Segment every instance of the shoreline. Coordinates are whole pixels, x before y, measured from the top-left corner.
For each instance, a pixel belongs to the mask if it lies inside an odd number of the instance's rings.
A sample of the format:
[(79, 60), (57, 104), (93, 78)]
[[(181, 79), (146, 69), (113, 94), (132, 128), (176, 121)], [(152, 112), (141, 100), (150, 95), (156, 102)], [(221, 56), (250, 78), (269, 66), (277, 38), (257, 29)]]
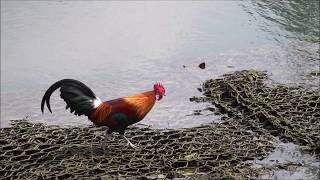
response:
[[(265, 73), (252, 70), (247, 70), (225, 75), (221, 78), (208, 80), (203, 85), (204, 97), (195, 97), (190, 99), (197, 102), (210, 102), (214, 104), (216, 113), (227, 115), (220, 122), (193, 128), (169, 129), (152, 129), (133, 126), (128, 129), (126, 136), (140, 148), (132, 149), (116, 134), (106, 142), (107, 153), (102, 150), (103, 132), (101, 128), (87, 127), (67, 127), (49, 126), (39, 123), (32, 123), (27, 120), (13, 121), (10, 127), (0, 129), (0, 148), (2, 153), (0, 157), (0, 177), (19, 179), (37, 178), (50, 179), (80, 178), (111, 179), (124, 178), (147, 179), (195, 178), (204, 179), (215, 177), (232, 179), (294, 177), (289, 173), (294, 171), (297, 176), (314, 178), (319, 177), (320, 171), (318, 131), (319, 122), (313, 120), (318, 117), (320, 96), (297, 88), (282, 86), (265, 86), (264, 81), (268, 78)], [(314, 157), (299, 151), (314, 153)], [(93, 150), (91, 155), (91, 140), (93, 136)], [(306, 106), (298, 106), (291, 103), (306, 104)], [(297, 115), (302, 112), (303, 121)], [(281, 107), (283, 111), (277, 110), (277, 107)], [(291, 157), (291, 153), (299, 154)], [(284, 109), (283, 104), (288, 105)]]

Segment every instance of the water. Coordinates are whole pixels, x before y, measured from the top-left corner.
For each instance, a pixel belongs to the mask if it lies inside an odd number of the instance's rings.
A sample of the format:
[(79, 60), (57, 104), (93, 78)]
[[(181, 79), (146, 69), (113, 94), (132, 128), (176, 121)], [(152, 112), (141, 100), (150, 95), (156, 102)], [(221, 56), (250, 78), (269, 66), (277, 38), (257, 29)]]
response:
[[(75, 1), (67, 2), (31, 1), (27, 2), (1, 1), (1, 127), (9, 126), (9, 119), (20, 119), (28, 115), (32, 121), (63, 126), (83, 126), (91, 124), (86, 117), (77, 117), (64, 110), (65, 105), (56, 92), (51, 99), (53, 115), (47, 111), (42, 115), (40, 111), (40, 102), (45, 91), (55, 81), (65, 78), (73, 78), (85, 82), (103, 101), (152, 89), (154, 82), (162, 82), (166, 88), (167, 96), (157, 104), (142, 122), (155, 128), (169, 128), (192, 127), (220, 120), (209, 111), (202, 111), (200, 115), (194, 115), (194, 110), (203, 110), (211, 104), (199, 104), (188, 101), (190, 97), (202, 95), (197, 89), (203, 80), (220, 76), (227, 72), (252, 68), (260, 70), (267, 70), (275, 82), (305, 86), (309, 88), (319, 88), (319, 78), (308, 75), (314, 70), (319, 70), (319, 16), (319, 1), (291, 1), (251, 0), (253, 1), (171, 2), (133, 2)], [(265, 174), (267, 178), (293, 177), (316, 178), (316, 174), (312, 173), (314, 169), (319, 167), (319, 161), (305, 154), (299, 154), (297, 159), (286, 154), (299, 153), (295, 145), (280, 144), (279, 148), (267, 158), (255, 165), (269, 166), (273, 159), (296, 161), (303, 159), (312, 166), (304, 166), (295, 170), (293, 174), (287, 171), (277, 171), (272, 175)], [(196, 66), (204, 60), (208, 67), (203, 70)]]
[(263, 168), (267, 171), (260, 176), (261, 179), (317, 179), (320, 174), (320, 162), (315, 156), (317, 155), (313, 155), (301, 153), (298, 146), (292, 143), (283, 143), (277, 139), (276, 141), (277, 143), (275, 151), (268, 155), (269, 156), (262, 160), (255, 160), (250, 163), (253, 163), (253, 167), (258, 168)]
[[(197, 126), (211, 122), (215, 119), (209, 112), (198, 116), (192, 115), (194, 110), (206, 108), (210, 104), (197, 104), (189, 101), (189, 97), (201, 95), (196, 89), (204, 79), (216, 77), (231, 71), (252, 68), (268, 71), (274, 81), (285, 83), (296, 83), (312, 87), (317, 86), (318, 79), (305, 76), (319, 67), (318, 25), (316, 20), (319, 7), (315, 1), (287, 3), (281, 4), (263, 0), (259, 1), (163, 2), (105, 2), (101, 1), (43, 2), (38, 1), (18, 2), (1, 1), (1, 127), (8, 126), (10, 119), (19, 119), (28, 115), (31, 120), (43, 122), (47, 124), (80, 126), (90, 124), (86, 117), (77, 117), (64, 110), (65, 105), (57, 93), (51, 98), (53, 114), (46, 111), (43, 116), (40, 111), (40, 102), (45, 91), (52, 83), (63, 78), (74, 78), (86, 83), (103, 101), (152, 89), (154, 83), (159, 81), (163, 83), (167, 90), (167, 96), (157, 104), (142, 122), (155, 128), (176, 128)], [(204, 71), (196, 66), (205, 60), (207, 67)]]

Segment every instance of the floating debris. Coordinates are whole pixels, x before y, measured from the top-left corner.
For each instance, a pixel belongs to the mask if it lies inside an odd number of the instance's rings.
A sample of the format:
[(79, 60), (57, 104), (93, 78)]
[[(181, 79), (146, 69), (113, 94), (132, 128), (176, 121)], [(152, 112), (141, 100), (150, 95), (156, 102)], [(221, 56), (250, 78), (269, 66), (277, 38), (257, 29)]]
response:
[(313, 70), (315, 71), (311, 71), (310, 74), (312, 76), (320, 76), (320, 70)]
[(206, 66), (205, 62), (200, 63), (198, 66), (200, 67), (198, 68), (205, 69), (206, 67)]

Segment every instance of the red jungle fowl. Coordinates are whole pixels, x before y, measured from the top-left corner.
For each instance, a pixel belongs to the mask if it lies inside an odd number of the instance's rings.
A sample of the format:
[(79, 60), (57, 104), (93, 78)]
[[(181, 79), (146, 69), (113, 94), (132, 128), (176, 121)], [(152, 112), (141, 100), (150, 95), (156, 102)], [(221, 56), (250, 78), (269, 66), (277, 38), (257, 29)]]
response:
[(90, 121), (91, 121), (97, 126), (103, 126), (106, 130), (105, 139), (103, 143), (103, 148), (104, 150), (107, 136), (113, 132), (118, 132), (125, 139), (131, 147), (136, 148), (124, 135), (125, 131), (127, 127), (142, 120), (152, 108), (156, 100), (160, 101), (165, 94), (165, 89), (163, 85), (159, 83), (154, 84), (153, 90), (144, 92), (137, 94), (103, 102), (93, 93), (91, 89), (81, 82), (73, 79), (63, 79), (50, 86), (43, 96), (41, 104), (41, 111), (44, 112), (44, 105), (46, 104), (50, 112), (52, 113), (50, 105), (50, 96), (56, 89), (60, 88), (60, 96), (66, 103), (66, 109), (70, 108), (70, 112), (76, 115), (86, 115)]

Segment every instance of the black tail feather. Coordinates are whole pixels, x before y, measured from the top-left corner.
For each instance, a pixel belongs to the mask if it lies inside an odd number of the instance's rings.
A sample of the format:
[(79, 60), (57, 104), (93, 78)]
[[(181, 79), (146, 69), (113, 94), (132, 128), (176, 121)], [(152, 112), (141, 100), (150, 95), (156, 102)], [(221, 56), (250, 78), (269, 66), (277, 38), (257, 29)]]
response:
[(88, 116), (92, 111), (94, 107), (93, 103), (96, 98), (95, 94), (93, 93), (91, 89), (86, 86), (86, 85), (79, 81), (71, 79), (63, 79), (51, 85), (45, 93), (42, 99), (41, 106), (41, 110), (43, 114), (44, 110), (44, 105), (46, 104), (49, 111), (52, 113), (52, 111), (50, 105), (50, 98), (52, 93), (59, 88), (61, 93), (60, 95), (63, 100), (67, 103), (66, 108), (66, 109), (70, 108), (70, 112), (74, 112), (75, 115), (83, 115), (83, 114)]

